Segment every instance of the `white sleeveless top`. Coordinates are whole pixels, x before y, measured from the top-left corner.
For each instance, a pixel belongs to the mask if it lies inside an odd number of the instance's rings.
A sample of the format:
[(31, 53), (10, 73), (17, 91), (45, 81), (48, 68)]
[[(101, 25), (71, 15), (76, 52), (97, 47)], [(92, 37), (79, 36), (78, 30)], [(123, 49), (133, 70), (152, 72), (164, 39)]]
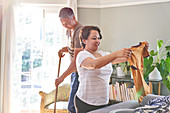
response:
[[(91, 53), (85, 50), (78, 53), (76, 60), (76, 64), (79, 76), (79, 86), (78, 90), (76, 94), (78, 97), (80, 99), (86, 103), (92, 105), (96, 105), (96, 106), (108, 104), (109, 100), (109, 82), (111, 74), (113, 70), (112, 68), (112, 64), (110, 63), (103, 67), (99, 69), (87, 69), (80, 67), (80, 65), (85, 58), (90, 57), (96, 59)], [(107, 52), (100, 51), (98, 52), (103, 56), (110, 54)]]

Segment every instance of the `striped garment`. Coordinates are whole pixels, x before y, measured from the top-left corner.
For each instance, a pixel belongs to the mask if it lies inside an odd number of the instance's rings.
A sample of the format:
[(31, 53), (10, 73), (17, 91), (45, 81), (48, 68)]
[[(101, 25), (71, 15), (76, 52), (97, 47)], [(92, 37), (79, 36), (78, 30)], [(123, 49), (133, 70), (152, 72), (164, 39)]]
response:
[[(108, 104), (109, 100), (109, 83), (110, 77), (112, 73), (113, 69), (112, 70), (112, 65), (113, 64), (109, 63), (101, 68), (97, 69), (87, 69), (80, 66), (83, 61), (88, 57), (95, 59), (98, 59), (88, 51), (86, 50), (83, 51), (80, 51), (77, 56), (76, 63), (77, 68), (79, 76), (79, 87), (76, 94), (79, 99), (84, 102), (90, 105), (99, 106)], [(97, 51), (103, 56), (105, 56), (109, 54), (108, 52), (101, 51)]]
[(146, 105), (143, 107), (139, 107), (135, 109), (135, 113), (170, 113), (170, 95), (168, 96), (162, 97), (153, 99), (149, 101), (148, 100), (148, 105)]

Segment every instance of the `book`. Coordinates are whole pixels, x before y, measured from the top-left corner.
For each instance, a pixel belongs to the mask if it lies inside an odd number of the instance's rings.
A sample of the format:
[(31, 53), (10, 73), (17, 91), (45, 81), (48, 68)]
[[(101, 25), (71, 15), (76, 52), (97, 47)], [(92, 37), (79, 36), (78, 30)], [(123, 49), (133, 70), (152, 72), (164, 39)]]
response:
[(119, 101), (135, 100), (137, 100), (137, 96), (135, 86), (131, 83), (123, 83), (121, 84), (117, 82), (114, 84), (109, 85), (109, 91), (110, 89), (109, 95), (109, 99)]

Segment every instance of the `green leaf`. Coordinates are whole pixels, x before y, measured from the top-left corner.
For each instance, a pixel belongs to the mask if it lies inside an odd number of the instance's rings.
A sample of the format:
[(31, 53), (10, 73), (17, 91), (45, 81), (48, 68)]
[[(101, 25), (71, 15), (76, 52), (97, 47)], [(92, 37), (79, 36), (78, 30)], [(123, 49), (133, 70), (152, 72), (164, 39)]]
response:
[(147, 71), (148, 75), (154, 70), (155, 66), (150, 66), (152, 67), (149, 67)]
[(148, 61), (148, 65), (151, 66), (153, 62), (153, 57), (151, 57), (153, 56), (149, 57)]
[(143, 63), (144, 67), (143, 72), (144, 78), (145, 80), (148, 79), (148, 75), (154, 70), (155, 66), (152, 66), (153, 62), (153, 57), (151, 56), (149, 57), (144, 58), (144, 62)]
[(154, 53), (154, 56), (158, 54), (158, 51)]
[(158, 50), (162, 47), (163, 43), (163, 40), (160, 40), (160, 42), (157, 38), (157, 51), (160, 51)]
[(150, 53), (151, 56), (153, 56), (157, 55), (157, 51), (155, 54), (154, 50), (151, 50)]
[(169, 73), (170, 71), (170, 58), (168, 57), (165, 61), (165, 68)]
[(150, 66), (152, 67), (146, 68), (145, 67), (143, 71), (145, 71), (143, 73), (145, 81), (146, 80), (147, 80), (150, 73), (154, 70), (155, 66)]
[(170, 58), (170, 52), (168, 50), (167, 55), (167, 57)]
[(165, 62), (165, 61), (166, 60), (162, 59), (160, 64), (158, 63), (156, 63), (156, 66), (158, 70), (163, 78), (167, 77), (169, 73), (165, 68), (166, 67)]
[(148, 57), (145, 57), (143, 61), (144, 68), (146, 68), (148, 64), (147, 60), (148, 62)]
[(170, 81), (170, 76), (167, 76), (167, 80)]
[(169, 76), (167, 78), (163, 79), (163, 82), (164, 84), (168, 89), (170, 92), (170, 79), (168, 78)]
[(166, 51), (170, 51), (170, 44), (169, 46), (165, 46), (166, 50)]
[(151, 66), (153, 62), (153, 57), (151, 56), (149, 57), (144, 58), (144, 63), (143, 63), (145, 68), (147, 68)]
[(158, 54), (158, 50), (156, 53), (154, 50), (151, 50), (150, 53), (151, 56), (156, 56)]
[(158, 63), (156, 63), (156, 66), (159, 72), (161, 71), (161, 65)]

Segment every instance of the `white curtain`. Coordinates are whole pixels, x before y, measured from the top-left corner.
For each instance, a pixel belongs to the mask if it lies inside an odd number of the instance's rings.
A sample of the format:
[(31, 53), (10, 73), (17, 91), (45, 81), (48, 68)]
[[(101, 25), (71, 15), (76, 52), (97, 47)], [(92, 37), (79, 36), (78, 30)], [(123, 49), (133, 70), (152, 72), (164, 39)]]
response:
[(13, 51), (15, 47), (14, 45), (15, 45), (14, 22), (14, 5), (16, 2), (16, 0), (3, 0), (1, 1), (2, 7), (2, 16), (1, 18), (2, 26), (1, 26), (2, 28), (0, 32), (1, 32), (1, 42), (0, 46), (1, 50), (0, 63), (0, 113), (11, 113), (10, 108), (11, 108), (10, 104), (11, 100), (11, 87), (10, 80), (11, 82), (12, 65), (12, 61), (14, 54), (13, 56)]
[(68, 6), (73, 9), (76, 19), (77, 19), (77, 0), (68, 0)]
[[(0, 113), (12, 113), (11, 108), (13, 106), (9, 106), (11, 105), (11, 81), (13, 62), (15, 50), (15, 38), (14, 13), (14, 7), (15, 9), (17, 2), (18, 4), (18, 0), (0, 0), (1, 3), (0, 3), (2, 14), (2, 18), (1, 16), (0, 20), (2, 24), (0, 31), (0, 52)], [(76, 18), (77, 16), (77, 0), (68, 0), (68, 6), (72, 8), (74, 10)], [(0, 13), (1, 15), (1, 11)]]

